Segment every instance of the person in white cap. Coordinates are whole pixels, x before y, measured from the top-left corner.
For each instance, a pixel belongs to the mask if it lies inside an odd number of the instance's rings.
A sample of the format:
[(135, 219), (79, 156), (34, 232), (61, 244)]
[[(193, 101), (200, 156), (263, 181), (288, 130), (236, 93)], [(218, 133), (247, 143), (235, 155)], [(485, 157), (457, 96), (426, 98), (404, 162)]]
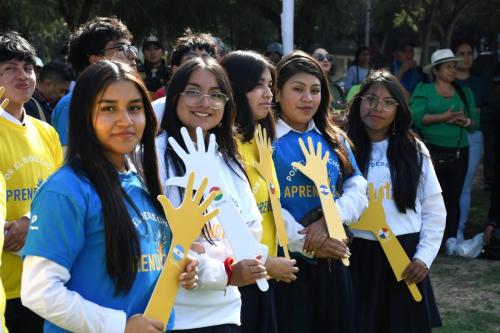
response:
[(456, 237), (460, 214), (459, 200), (468, 166), (469, 147), (467, 132), (476, 130), (479, 123), (479, 116), (477, 112), (473, 95), (470, 89), (458, 85), (455, 81), (457, 63), (464, 60), (456, 57), (450, 49), (441, 49), (434, 52), (431, 57), (431, 63), (424, 67), (424, 72), (433, 76), (435, 82), (427, 84), (420, 83), (416, 88), (409, 103), (413, 116), (414, 126), (419, 130), (430, 151), (442, 190), (447, 213), (446, 226), (443, 241), (451, 237)]

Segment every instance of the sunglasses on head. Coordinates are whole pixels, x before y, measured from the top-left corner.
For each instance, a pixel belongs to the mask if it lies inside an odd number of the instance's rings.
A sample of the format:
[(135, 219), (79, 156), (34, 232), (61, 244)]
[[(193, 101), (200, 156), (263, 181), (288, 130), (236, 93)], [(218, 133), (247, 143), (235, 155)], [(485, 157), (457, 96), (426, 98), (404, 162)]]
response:
[(334, 60), (334, 56), (332, 54), (328, 54), (324, 55), (319, 53), (315, 53), (317, 54), (314, 54), (314, 58), (320, 62), (325, 60), (325, 59), (330, 62)]

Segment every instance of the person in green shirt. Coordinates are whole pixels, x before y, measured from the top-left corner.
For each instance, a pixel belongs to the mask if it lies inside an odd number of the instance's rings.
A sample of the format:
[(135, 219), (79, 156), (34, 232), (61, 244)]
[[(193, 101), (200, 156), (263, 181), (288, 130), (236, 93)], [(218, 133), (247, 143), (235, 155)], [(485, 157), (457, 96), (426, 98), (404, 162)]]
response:
[(455, 57), (451, 49), (442, 49), (434, 52), (431, 57), (431, 64), (424, 67), (424, 71), (428, 74), (432, 73), (435, 82), (426, 84), (420, 83), (416, 88), (410, 101), (410, 106), (413, 116), (414, 125), (420, 132), (431, 154), (442, 190), (447, 212), (447, 217), (444, 241), (451, 237), (456, 237), (460, 214), (459, 200), (467, 170), (469, 153), (469, 145), (466, 132), (476, 130), (479, 123), (479, 117), (472, 92), (466, 87), (461, 87), (455, 82), (457, 62), (463, 59)]

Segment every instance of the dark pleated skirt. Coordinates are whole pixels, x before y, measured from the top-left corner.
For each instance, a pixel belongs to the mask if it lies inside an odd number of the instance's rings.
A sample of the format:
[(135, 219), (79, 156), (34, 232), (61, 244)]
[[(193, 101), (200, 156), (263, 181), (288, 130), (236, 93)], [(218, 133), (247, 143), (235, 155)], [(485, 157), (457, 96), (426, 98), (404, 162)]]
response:
[(278, 328), (278, 332), (283, 333), (326, 332), (340, 332), (347, 333), (356, 332), (355, 317), (350, 270), (337, 260), (329, 262), (322, 260), (312, 264), (301, 256), (295, 257), (299, 270), (296, 281), (289, 284), (280, 282), (276, 286), (276, 308)]
[[(431, 332), (431, 328), (441, 326), (441, 320), (430, 281), (429, 274), (423, 281), (417, 285), (423, 297), (421, 302), (415, 302), (404, 280), (398, 282), (378, 241), (371, 241), (355, 237), (351, 245), (351, 269), (356, 311), (358, 318), (358, 331), (363, 333), (388, 332), (386, 333), (413, 332), (417, 333)], [(419, 239), (419, 232), (396, 237), (410, 258), (414, 255)]]
[(269, 280), (269, 289), (265, 292), (260, 291), (260, 290), (256, 284), (238, 288), (241, 294), (242, 303), (241, 314), (241, 327), (242, 333), (277, 333), (277, 327), (275, 303), (275, 290), (277, 282), (274, 280)]

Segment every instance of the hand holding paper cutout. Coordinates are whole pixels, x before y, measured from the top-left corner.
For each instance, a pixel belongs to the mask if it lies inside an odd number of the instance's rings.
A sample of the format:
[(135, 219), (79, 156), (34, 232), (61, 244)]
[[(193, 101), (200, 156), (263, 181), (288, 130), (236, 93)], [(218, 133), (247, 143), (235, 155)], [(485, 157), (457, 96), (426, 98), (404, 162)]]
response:
[[(378, 194), (377, 196), (373, 183), (368, 183), (369, 197), (369, 203), (368, 207), (361, 216), (358, 222), (351, 224), (352, 229), (368, 231), (374, 234), (381, 245), (384, 252), (395, 275), (397, 281), (401, 281), (406, 268), (413, 267), (409, 258), (396, 237), (390, 229), (386, 222), (385, 213), (382, 203), (385, 195), (389, 196), (389, 186), (383, 186), (378, 189)], [(414, 282), (409, 279), (406, 283), (415, 301), (420, 302), (422, 298), (421, 294)], [(413, 270), (407, 272), (411, 273)]]
[[(7, 98), (6, 97), (0, 105), (0, 108), (5, 109), (9, 103), (9, 99)], [(0, 99), (1, 99), (5, 91), (5, 88), (2, 86), (0, 86)]]
[[(306, 165), (293, 161), (292, 166), (296, 168), (313, 181), (318, 192), (327, 226), (329, 236), (338, 240), (343, 241), (347, 239), (345, 231), (342, 225), (339, 213), (336, 207), (333, 195), (330, 190), (330, 184), (328, 176), (327, 165), (329, 157), (329, 153), (328, 149), (323, 156), (322, 152), (322, 146), (321, 142), (317, 142), (317, 147), (316, 151), (311, 137), (308, 137), (308, 149), (301, 138), (299, 140), (299, 144), (306, 160)], [(344, 257), (342, 261), (345, 266), (349, 266), (349, 259)]]
[[(213, 205), (219, 208), (219, 212), (218, 219), (224, 230), (225, 235), (229, 242), (235, 258), (239, 261), (246, 259), (255, 259), (258, 255), (262, 255), (262, 261), (265, 262), (267, 255), (267, 247), (262, 248), (253, 236), (235, 204), (225, 189), (225, 183), (221, 180), (220, 173), (217, 167), (220, 163), (214, 134), (210, 134), (208, 148), (205, 148), (204, 137), (201, 128), (196, 128), (197, 142), (197, 147), (195, 147), (189, 134), (186, 128), (181, 128), (181, 132), (187, 151), (187, 152), (178, 144), (174, 138), (169, 138), (169, 142), (174, 150), (183, 161), (186, 168), (186, 173), (193, 171), (200, 177), (208, 177), (208, 188), (215, 192), (215, 188), (222, 196)], [(167, 180), (166, 184), (184, 187), (186, 175), (179, 177), (173, 177)], [(260, 290), (265, 291), (270, 287), (266, 279), (260, 279), (256, 281)], [(196, 180), (193, 187), (198, 188)], [(209, 191), (205, 191), (207, 195)]]
[(254, 166), (266, 182), (273, 212), (273, 215), (280, 245), (283, 249), (286, 258), (290, 259), (288, 248), (288, 237), (281, 211), (281, 205), (275, 191), (275, 189), (280, 185), (275, 182), (273, 175), (272, 147), (267, 135), (266, 128), (262, 129), (259, 124), (255, 133), (255, 138), (259, 156), (259, 162), (254, 165)]
[(189, 263), (195, 267), (185, 271), (187, 261), (187, 254), (191, 244), (200, 233), (204, 224), (213, 218), (219, 213), (218, 209), (205, 213), (209, 206), (215, 198), (216, 193), (212, 193), (202, 202), (202, 198), (208, 182), (207, 178), (203, 178), (198, 190), (193, 197), (193, 185), (195, 181), (195, 173), (190, 173), (183, 201), (178, 208), (174, 208), (170, 201), (163, 195), (159, 195), (158, 199), (162, 205), (170, 227), (173, 233), (172, 243), (168, 254), (167, 259), (145, 311), (144, 316), (148, 318), (158, 320), (167, 324), (179, 285), (179, 279), (188, 288), (195, 286), (192, 280), (197, 280), (192, 275), (197, 263)]

